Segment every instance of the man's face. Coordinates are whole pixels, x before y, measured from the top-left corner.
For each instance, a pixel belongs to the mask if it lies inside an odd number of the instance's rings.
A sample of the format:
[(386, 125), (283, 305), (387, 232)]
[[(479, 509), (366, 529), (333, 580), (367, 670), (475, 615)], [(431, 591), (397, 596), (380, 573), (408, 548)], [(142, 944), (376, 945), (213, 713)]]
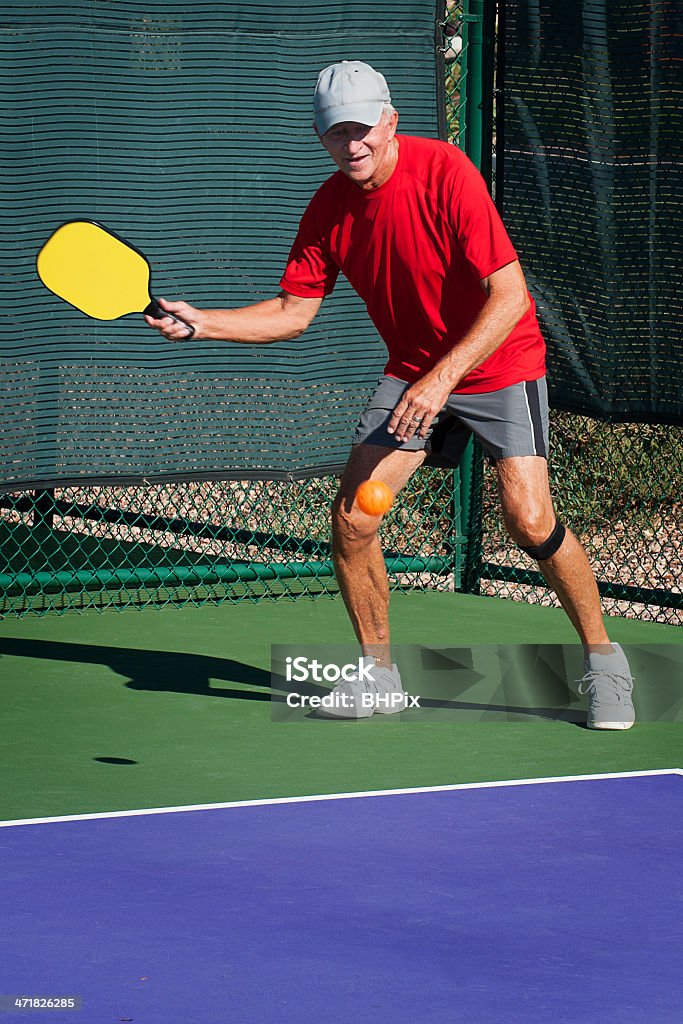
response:
[(373, 189), (384, 183), (392, 173), (396, 162), (396, 148), (394, 140), (398, 116), (395, 111), (389, 119), (384, 117), (373, 127), (354, 122), (341, 122), (335, 125), (319, 138), (322, 144), (340, 170), (362, 189)]

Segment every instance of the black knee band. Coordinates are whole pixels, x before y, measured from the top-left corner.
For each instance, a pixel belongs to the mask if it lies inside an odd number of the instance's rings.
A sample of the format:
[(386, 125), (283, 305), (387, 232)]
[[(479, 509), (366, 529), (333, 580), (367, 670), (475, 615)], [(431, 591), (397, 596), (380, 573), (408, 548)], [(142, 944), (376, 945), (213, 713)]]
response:
[(554, 529), (550, 536), (542, 543), (538, 545), (526, 547), (520, 545), (521, 549), (537, 561), (545, 560), (551, 557), (558, 551), (563, 542), (566, 532), (565, 526), (557, 519)]

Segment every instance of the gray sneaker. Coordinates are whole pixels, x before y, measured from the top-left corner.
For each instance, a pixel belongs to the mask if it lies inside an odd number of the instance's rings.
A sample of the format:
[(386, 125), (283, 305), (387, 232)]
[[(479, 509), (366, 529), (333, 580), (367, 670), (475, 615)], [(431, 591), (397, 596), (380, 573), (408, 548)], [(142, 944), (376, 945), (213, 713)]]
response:
[(394, 714), (403, 710), (408, 705), (397, 666), (393, 664), (391, 668), (376, 666), (374, 658), (366, 656), (362, 658), (363, 671), (359, 680), (358, 675), (352, 680), (345, 680), (337, 684), (330, 693), (330, 700), (326, 700), (325, 706), (319, 708), (317, 714), (324, 717), (349, 719), (370, 718), (374, 713), (383, 714)]
[(612, 655), (592, 654), (585, 660), (584, 668), (585, 674), (578, 682), (578, 693), (588, 696), (587, 726), (592, 729), (615, 730), (625, 730), (631, 728), (635, 721), (635, 712), (632, 700), (633, 681), (625, 654), (618, 644), (613, 644), (616, 653)]

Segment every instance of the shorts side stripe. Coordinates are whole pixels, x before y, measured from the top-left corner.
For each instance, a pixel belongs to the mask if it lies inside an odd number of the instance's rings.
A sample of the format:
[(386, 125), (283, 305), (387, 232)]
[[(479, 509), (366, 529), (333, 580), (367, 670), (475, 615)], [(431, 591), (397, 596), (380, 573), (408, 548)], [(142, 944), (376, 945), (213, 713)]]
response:
[(529, 382), (524, 382), (524, 390), (525, 396), (532, 434), (533, 443), (535, 454), (547, 458), (547, 451), (545, 445), (537, 381), (531, 381)]

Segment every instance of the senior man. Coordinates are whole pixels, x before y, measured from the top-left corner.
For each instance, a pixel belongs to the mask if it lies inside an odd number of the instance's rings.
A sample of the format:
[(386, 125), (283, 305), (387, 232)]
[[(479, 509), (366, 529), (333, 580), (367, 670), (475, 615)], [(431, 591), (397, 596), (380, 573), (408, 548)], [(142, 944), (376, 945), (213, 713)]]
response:
[[(495, 465), (503, 519), (512, 539), (535, 560), (568, 615), (585, 649), (585, 673), (578, 687), (588, 698), (588, 726), (600, 729), (627, 729), (633, 724), (632, 677), (623, 651), (606, 633), (595, 579), (582, 546), (554, 513), (547, 473), (548, 421), (544, 345), (518, 258), (478, 171), (462, 152), (443, 142), (397, 134), (398, 118), (384, 77), (362, 61), (342, 61), (321, 71), (314, 94), (314, 131), (338, 169), (314, 195), (301, 221), (276, 298), (234, 310), (198, 310), (184, 302), (160, 302), (165, 310), (194, 327), (194, 337), (258, 345), (297, 337), (307, 328), (342, 271), (362, 299), (389, 352), (388, 364), (357, 428), (332, 515), (333, 556), (338, 582), (370, 676), (339, 684), (336, 708), (326, 713), (339, 717), (357, 717), (403, 709), (402, 701), (381, 699), (403, 693), (399, 671), (391, 661), (388, 613), (389, 586), (377, 533), (381, 517), (365, 515), (353, 500), (358, 485), (369, 477), (385, 482), (396, 495), (430, 454), (456, 464), (470, 432), (477, 436)], [(188, 336), (182, 322), (146, 317), (170, 341)], [(368, 690), (376, 696), (373, 702), (360, 698)]]

